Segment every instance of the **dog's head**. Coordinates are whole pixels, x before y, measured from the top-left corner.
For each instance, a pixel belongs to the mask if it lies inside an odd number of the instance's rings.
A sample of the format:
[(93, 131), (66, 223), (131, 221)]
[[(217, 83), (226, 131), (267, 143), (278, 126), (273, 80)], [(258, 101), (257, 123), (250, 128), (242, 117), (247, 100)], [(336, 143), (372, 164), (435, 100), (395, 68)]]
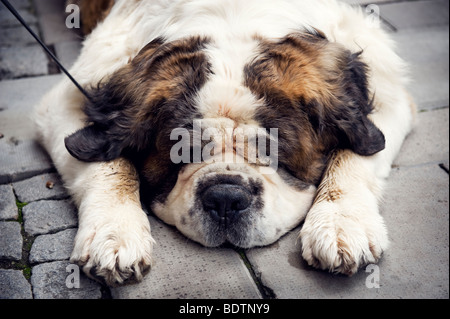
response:
[(274, 41), (255, 36), (247, 41), (237, 39), (226, 44), (206, 37), (194, 37), (168, 42), (158, 38), (143, 48), (138, 55), (106, 81), (90, 91), (91, 99), (84, 107), (88, 123), (86, 127), (66, 138), (66, 147), (73, 156), (83, 161), (108, 161), (124, 155), (133, 161), (141, 174), (142, 196), (157, 216), (176, 227), (188, 237), (207, 246), (217, 246), (227, 241), (242, 248), (270, 244), (299, 223), (310, 207), (330, 155), (336, 149), (345, 148), (363, 156), (375, 154), (384, 148), (384, 136), (367, 117), (372, 110), (367, 78), (368, 69), (357, 53), (351, 53), (339, 44), (329, 42), (320, 32), (299, 32)]

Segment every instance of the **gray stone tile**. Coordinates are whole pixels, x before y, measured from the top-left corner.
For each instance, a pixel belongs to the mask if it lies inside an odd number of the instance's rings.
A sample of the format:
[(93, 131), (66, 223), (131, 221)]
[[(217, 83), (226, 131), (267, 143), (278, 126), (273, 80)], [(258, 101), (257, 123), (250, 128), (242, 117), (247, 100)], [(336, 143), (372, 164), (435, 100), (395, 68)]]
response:
[[(34, 41), (36, 41), (26, 29), (22, 26), (17, 26), (8, 28), (6, 27), (0, 29), (0, 46), (24, 46), (37, 43)], [(39, 34), (38, 28), (35, 26), (30, 26), (33, 31), (37, 34)]]
[(21, 233), (21, 225), (17, 222), (0, 222), (0, 259), (13, 260), (21, 260), (22, 256), (22, 251), (23, 239)]
[(36, 141), (32, 140), (17, 140), (13, 137), (0, 139), (0, 163), (3, 163), (0, 167), (0, 184), (22, 180), (36, 175), (54, 171), (54, 168), (48, 155)]
[(351, 277), (336, 275), (310, 268), (301, 257), (300, 243), (297, 239), (299, 228), (293, 231), (278, 242), (269, 247), (249, 250), (247, 255), (256, 272), (260, 274), (264, 285), (272, 289), (278, 298), (448, 298), (448, 269), (449, 265), (448, 246), (449, 226), (448, 222), (449, 176), (436, 165), (395, 169), (388, 183), (384, 201), (381, 210), (388, 228), (391, 245), (378, 265), (380, 288), (368, 288), (365, 283), (370, 280), (371, 268), (363, 268), (355, 275)]
[(29, 46), (7, 47), (0, 47), (0, 79), (11, 79), (24, 77), (44, 75), (48, 73), (48, 60), (46, 55), (40, 46), (34, 44)]
[(448, 174), (449, 170), (449, 159), (448, 159), (444, 161), (442, 161), (444, 162), (440, 164), (442, 169), (444, 169)]
[[(30, 9), (31, 7), (31, 1), (29, 0), (9, 0), (9, 1), (13, 6), (16, 10), (23, 9)], [(3, 4), (1, 5), (0, 6), (0, 11), (4, 10), (8, 10), (7, 9)]]
[[(32, 268), (31, 285), (32, 283), (33, 294), (35, 299), (100, 299), (102, 295), (101, 290), (101, 286), (97, 283), (87, 278), (82, 272), (82, 271), (68, 261), (57, 261), (53, 262), (40, 264)], [(75, 281), (79, 273), (79, 289), (70, 285), (72, 279), (73, 277)]]
[(14, 190), (19, 201), (25, 203), (29, 203), (38, 200), (57, 200), (64, 199), (69, 197), (64, 187), (59, 175), (56, 173), (47, 174), (39, 175), (23, 181), (13, 183)]
[(398, 54), (409, 64), (411, 82), (408, 87), (417, 104), (420, 109), (430, 109), (438, 107), (449, 106), (449, 27), (448, 26), (402, 31), (393, 35), (394, 40), (398, 43)]
[[(4, 10), (0, 10), (0, 27), (2, 28), (6, 27), (21, 26), (21, 23), (15, 18), (13, 14), (9, 12), (5, 7)], [(32, 13), (27, 10), (18, 9), (17, 11), (28, 24), (32, 25), (37, 23), (37, 19)], [(3, 7), (3, 3), (1, 6), (0, 7)]]
[(388, 228), (391, 245), (390, 249), (386, 252), (381, 270), (382, 280), (392, 286), (390, 296), (414, 298), (449, 298), (449, 292), (449, 217), (448, 213), (449, 201), (449, 175), (437, 165), (429, 165), (420, 167), (395, 169), (389, 181), (382, 211)]
[(0, 139), (0, 142), (7, 141), (12, 138), (19, 140), (34, 139), (36, 134), (31, 116), (34, 107), (46, 93), (64, 77), (61, 75), (50, 75), (48, 76), (0, 81), (0, 112), (0, 133), (4, 134), (4, 139)]
[(422, 112), (417, 115), (417, 119), (412, 133), (407, 137), (397, 158), (393, 164), (399, 166), (410, 165), (417, 165), (425, 163), (441, 163), (449, 158), (449, 108), (444, 109)]
[(0, 178), (0, 184), (10, 182), (22, 180), (36, 175), (46, 173), (54, 170), (51, 160), (43, 149), (35, 140), (36, 134), (31, 117), (33, 108), (47, 91), (63, 78), (59, 75), (57, 76), (48, 76), (24, 79), (0, 81), (0, 128), (0, 133), (4, 136), (0, 140)]
[(23, 208), (24, 228), (27, 233), (33, 236), (43, 234), (52, 233), (77, 226), (77, 211), (73, 204), (68, 200), (63, 200), (61, 201), (39, 201), (28, 204)]
[(238, 254), (231, 249), (209, 249), (192, 242), (172, 228), (163, 224), (150, 216), (153, 236), (157, 242), (154, 253), (155, 264), (150, 272), (141, 283), (111, 289), (112, 297), (117, 298), (159, 298), (172, 299), (233, 298), (240, 298), (247, 299), (262, 298), (246, 267)]
[(26, 280), (21, 271), (18, 270), (0, 269), (0, 299), (32, 299), (31, 287), (28, 281)]
[(29, 261), (31, 264), (54, 261), (63, 260), (69, 259), (73, 248), (74, 240), (78, 229), (68, 229), (54, 234), (38, 236), (33, 243), (30, 253), (29, 257)]
[(399, 30), (410, 28), (424, 28), (439, 25), (449, 25), (449, 0), (432, 0), (434, 1), (425, 0), (421, 1), (404, 1), (393, 3), (384, 4), (380, 5), (380, 11), (382, 18)]
[(11, 185), (0, 185), (0, 220), (17, 219), (18, 217), (18, 209), (16, 203), (16, 199), (13, 192)]
[(0, 127), (0, 133), (4, 136), (0, 140), (0, 178), (0, 184), (20, 180), (44, 173), (54, 170), (50, 159), (46, 153), (42, 148), (35, 140), (36, 134), (31, 117), (33, 108), (47, 91), (63, 78), (59, 76), (48, 76), (32, 78), (0, 81)]

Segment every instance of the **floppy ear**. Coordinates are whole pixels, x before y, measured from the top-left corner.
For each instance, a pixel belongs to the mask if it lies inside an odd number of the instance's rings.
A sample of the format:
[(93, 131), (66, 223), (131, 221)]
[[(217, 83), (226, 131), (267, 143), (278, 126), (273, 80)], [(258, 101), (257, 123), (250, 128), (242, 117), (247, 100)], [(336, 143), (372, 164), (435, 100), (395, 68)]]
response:
[(118, 158), (121, 154), (125, 147), (129, 146), (130, 136), (133, 134), (131, 126), (132, 122), (132, 117), (126, 114), (126, 110), (131, 107), (128, 91), (126, 85), (121, 85), (118, 79), (128, 82), (129, 76), (126, 71), (130, 67), (126, 67), (113, 75), (109, 82), (100, 85), (96, 88), (89, 91), (90, 100), (85, 103), (83, 110), (87, 117), (87, 126), (77, 131), (71, 135), (65, 138), (65, 145), (70, 154), (79, 160), (87, 162), (108, 161)]
[(111, 140), (107, 135), (105, 131), (94, 125), (90, 125), (65, 138), (65, 144), (66, 148), (72, 156), (79, 160), (87, 162), (106, 161), (112, 160), (120, 156), (122, 149), (120, 141)]
[(360, 53), (351, 54), (344, 68), (344, 73), (340, 87), (344, 89), (343, 96), (340, 97), (342, 105), (336, 109), (334, 122), (337, 126), (340, 136), (340, 147), (349, 148), (359, 155), (368, 156), (375, 154), (385, 148), (385, 138), (383, 134), (367, 116), (373, 111), (373, 106), (372, 102), (369, 98), (368, 82), (367, 78), (368, 68), (366, 64), (360, 60)]
[(122, 155), (127, 156), (134, 156), (155, 146), (156, 141), (155, 137), (165, 127), (177, 127), (181, 124), (176, 120), (190, 118), (195, 111), (193, 106), (195, 102), (194, 95), (206, 80), (209, 73), (209, 64), (205, 56), (201, 51), (208, 39), (201, 37), (193, 37), (166, 43), (160, 38), (155, 39), (144, 47), (133, 60), (111, 75), (108, 80), (89, 91), (89, 100), (85, 104), (83, 110), (87, 117), (86, 122), (88, 126), (68, 137), (65, 142), (68, 150), (73, 156), (83, 161), (102, 161), (114, 159)]
[(385, 148), (385, 138), (382, 132), (365, 116), (361, 116), (352, 123), (348, 123), (347, 121), (338, 122), (340, 129), (344, 134), (344, 138), (341, 142), (341, 147), (350, 149), (359, 155), (368, 156), (373, 155), (381, 151)]
[[(119, 157), (126, 148), (140, 149), (147, 143), (148, 130), (136, 125), (136, 118), (140, 115), (138, 109), (146, 103), (145, 94), (150, 88), (148, 72), (150, 68), (151, 58), (154, 53), (162, 44), (162, 40), (158, 38), (146, 45), (132, 61), (111, 75), (108, 81), (88, 90), (90, 99), (83, 105), (83, 110), (87, 117), (88, 126), (65, 138), (65, 145), (70, 154), (79, 160), (87, 162), (104, 161), (109, 161)], [(147, 124), (144, 118), (140, 123)]]

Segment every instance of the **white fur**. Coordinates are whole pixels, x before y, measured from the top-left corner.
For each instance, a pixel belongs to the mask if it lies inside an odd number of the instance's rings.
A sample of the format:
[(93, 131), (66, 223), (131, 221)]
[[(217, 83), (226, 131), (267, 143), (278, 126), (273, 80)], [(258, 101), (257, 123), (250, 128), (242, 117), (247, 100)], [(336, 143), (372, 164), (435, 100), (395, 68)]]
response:
[[(220, 100), (238, 116), (250, 118), (258, 102), (242, 85), (242, 68), (255, 54), (256, 42), (252, 40), (255, 35), (276, 39), (300, 28), (316, 28), (324, 32), (328, 39), (341, 43), (354, 52), (364, 49), (362, 57), (371, 66), (370, 86), (375, 95), (376, 112), (371, 117), (385, 135), (387, 142), (386, 149), (374, 156), (364, 158), (350, 153), (340, 168), (329, 170), (343, 195), (337, 200), (317, 202), (308, 213), (301, 235), (304, 257), (311, 265), (352, 274), (363, 263), (374, 262), (388, 245), (387, 232), (378, 208), (383, 181), (389, 174), (390, 166), (411, 126), (412, 114), (408, 97), (403, 88), (405, 81), (403, 61), (393, 52), (391, 41), (383, 31), (375, 27), (357, 10), (333, 0), (244, 0), (178, 0), (144, 0), (138, 1), (118, 0), (105, 21), (98, 26), (86, 40), (80, 56), (70, 72), (83, 85), (95, 84), (123, 66), (154, 38), (162, 36), (169, 41), (193, 35), (206, 35), (214, 39), (215, 46), (208, 48), (216, 75), (203, 89), (199, 98), (204, 112), (214, 118), (215, 108)], [(36, 108), (36, 125), (43, 144), (47, 149), (79, 208), (79, 229), (71, 259), (81, 263), (88, 274), (93, 266), (101, 270), (108, 283), (119, 283), (131, 276), (142, 278), (141, 271), (150, 265), (153, 243), (147, 218), (140, 206), (136, 173), (130, 164), (121, 158), (110, 163), (81, 163), (69, 155), (64, 146), (64, 138), (83, 126), (84, 115), (81, 109), (83, 97), (68, 80), (64, 80), (45, 96)], [(296, 194), (286, 187), (285, 197), (279, 202), (268, 198), (268, 204), (274, 211), (293, 210)], [(302, 213), (288, 217), (290, 227), (305, 217)], [(305, 204), (296, 208), (306, 212), (312, 200), (312, 192)], [(282, 181), (275, 181), (275, 186), (284, 187)]]

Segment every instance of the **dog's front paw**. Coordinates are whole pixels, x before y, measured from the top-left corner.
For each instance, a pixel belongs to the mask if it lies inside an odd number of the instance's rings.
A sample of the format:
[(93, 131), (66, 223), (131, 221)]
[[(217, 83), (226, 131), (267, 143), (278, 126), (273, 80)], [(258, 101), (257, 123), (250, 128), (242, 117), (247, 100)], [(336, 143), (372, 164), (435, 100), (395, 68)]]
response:
[(309, 265), (321, 269), (327, 269), (332, 272), (345, 274), (350, 276), (356, 273), (359, 268), (364, 265), (377, 262), (388, 245), (387, 231), (382, 218), (379, 214), (376, 205), (352, 203), (347, 203), (341, 199), (336, 202), (324, 201), (313, 206), (307, 217), (300, 233), (302, 245), (302, 255)]
[[(91, 220), (86, 220), (80, 226), (76, 237), (73, 251), (71, 257), (71, 262), (76, 263), (81, 266), (83, 270), (88, 276), (109, 286), (116, 286), (126, 282), (141, 281), (144, 275), (149, 271), (152, 261), (152, 252), (154, 241), (150, 233), (150, 227), (148, 219), (143, 211), (132, 214), (127, 213), (127, 218), (122, 215), (118, 215), (110, 211), (108, 215), (115, 217), (102, 219), (94, 218)], [(119, 216), (123, 218), (114, 218)]]

